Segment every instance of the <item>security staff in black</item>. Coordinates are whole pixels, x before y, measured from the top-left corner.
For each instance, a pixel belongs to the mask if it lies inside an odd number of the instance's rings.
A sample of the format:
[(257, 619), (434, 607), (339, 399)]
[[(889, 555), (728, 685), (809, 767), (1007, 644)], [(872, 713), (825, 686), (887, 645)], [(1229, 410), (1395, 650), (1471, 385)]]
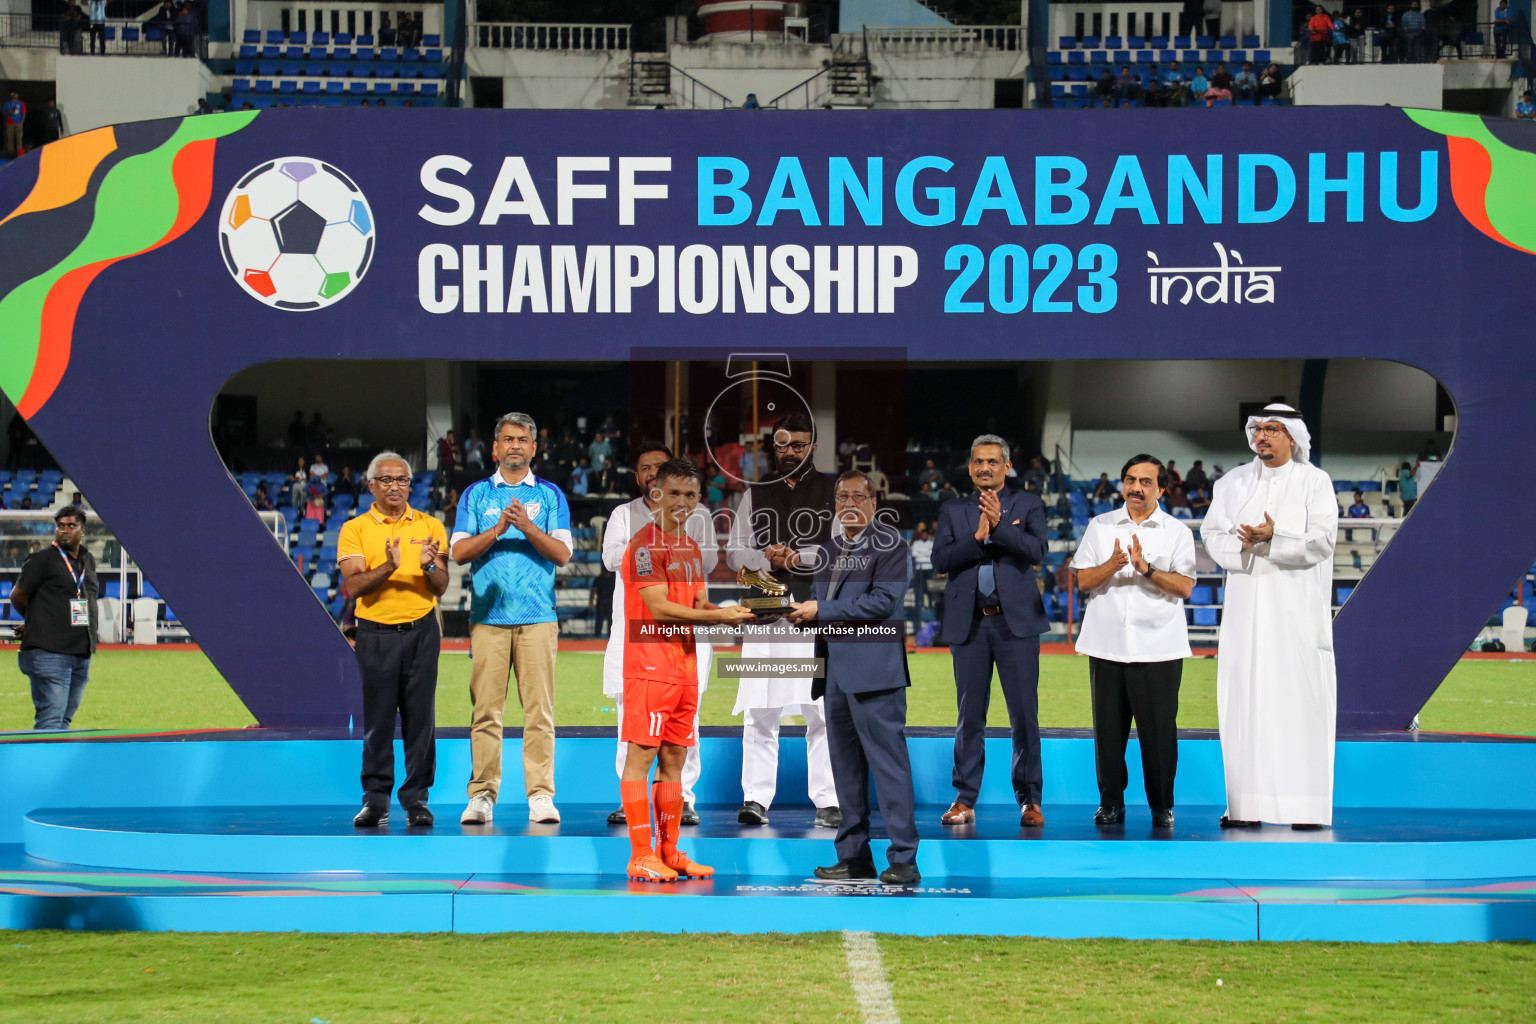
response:
[(28, 556), (11, 594), (12, 605), (22, 612), (25, 621), (18, 667), (29, 677), (35, 712), (34, 730), (68, 729), (81, 702), (88, 681), (90, 661), (96, 647), (98, 586), (95, 559), (83, 544), (86, 513), (72, 504), (55, 512), (56, 542)]

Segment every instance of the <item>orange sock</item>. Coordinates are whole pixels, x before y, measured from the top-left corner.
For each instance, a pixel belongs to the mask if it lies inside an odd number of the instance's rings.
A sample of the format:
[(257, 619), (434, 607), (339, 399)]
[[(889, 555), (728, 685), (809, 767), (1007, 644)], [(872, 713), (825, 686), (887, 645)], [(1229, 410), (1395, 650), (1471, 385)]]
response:
[(659, 834), (657, 851), (664, 860), (675, 853), (680, 829), (680, 819), (683, 808), (682, 782), (658, 782), (652, 785), (652, 798), (655, 808), (655, 815)]
[(632, 847), (632, 857), (636, 858), (652, 853), (652, 833), (650, 807), (646, 797), (646, 781), (621, 781), (620, 785), (622, 806), (627, 820)]

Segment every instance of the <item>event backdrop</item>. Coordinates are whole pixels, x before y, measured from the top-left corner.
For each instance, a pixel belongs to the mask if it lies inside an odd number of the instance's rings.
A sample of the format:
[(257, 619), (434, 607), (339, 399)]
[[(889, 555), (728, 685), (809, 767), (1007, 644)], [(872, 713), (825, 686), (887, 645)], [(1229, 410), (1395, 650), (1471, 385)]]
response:
[(624, 360), (635, 347), (800, 352), (904, 347), (910, 359), (1367, 358), (1401, 360), (1436, 376), (1457, 402), (1455, 453), (1336, 620), (1342, 729), (1402, 729), (1536, 554), (1528, 526), (1536, 480), (1510, 468), (1528, 433), (1536, 351), (1524, 336), (1536, 239), (1536, 125), (1390, 108), (1135, 111), (1107, 117), (1068, 112), (764, 113), (275, 110), (140, 123), (92, 131), (46, 147), (0, 170), (0, 385), (99, 510), (263, 726), (344, 727), (360, 704), (348, 646), (220, 463), (210, 439), (210, 406), (225, 381), (253, 363), (285, 359)]

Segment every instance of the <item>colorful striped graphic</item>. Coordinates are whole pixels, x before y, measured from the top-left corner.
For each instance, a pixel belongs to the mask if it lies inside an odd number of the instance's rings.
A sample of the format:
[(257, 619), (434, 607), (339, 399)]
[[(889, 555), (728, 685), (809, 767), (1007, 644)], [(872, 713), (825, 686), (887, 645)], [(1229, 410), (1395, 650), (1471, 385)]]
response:
[(1521, 251), (1536, 254), (1536, 204), (1531, 199), (1530, 185), (1536, 178), (1536, 154), (1510, 145), (1497, 136), (1481, 116), (1428, 110), (1407, 110), (1407, 115), (1418, 125), (1447, 138), (1451, 189), (1456, 205), (1466, 220), (1489, 238)]
[(85, 293), (96, 277), (110, 265), (158, 248), (180, 237), (205, 213), (211, 194), (215, 140), (245, 128), (257, 116), (254, 111), (185, 118), (164, 138), (163, 122), (104, 128), (53, 143), (40, 151), (36, 181), (27, 198), (0, 221), (0, 320), (14, 327), (0, 351), (0, 388), (29, 419), (50, 399), (69, 365), (76, 314)]

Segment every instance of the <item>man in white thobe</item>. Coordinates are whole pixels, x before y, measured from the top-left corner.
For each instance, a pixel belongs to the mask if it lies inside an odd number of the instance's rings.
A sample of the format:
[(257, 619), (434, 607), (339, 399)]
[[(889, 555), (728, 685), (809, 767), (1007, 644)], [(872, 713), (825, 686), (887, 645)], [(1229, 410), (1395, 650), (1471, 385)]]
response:
[[(657, 469), (672, 457), (670, 450), (659, 442), (642, 442), (637, 454), (635, 477), (641, 496), (614, 509), (603, 530), (602, 555), (604, 566), (614, 573), (613, 609), (617, 610), (604, 654), (603, 695), (615, 701), (619, 732), (616, 773), (622, 781), (628, 746), (622, 739), (624, 646), (626, 642), (625, 587), (621, 564), (629, 542), (639, 530), (652, 521), (658, 498), (652, 495)], [(709, 510), (701, 504), (684, 524), (684, 531), (700, 548), (706, 581), (718, 562), (719, 548)], [(700, 743), (696, 742), (688, 749), (682, 773), (684, 804), (681, 825), (699, 825), (694, 788), (701, 774)], [(707, 690), (712, 663), (712, 645), (702, 640), (695, 640), (700, 695)], [(625, 824), (625, 815), (622, 806), (608, 815), (609, 825)], [(699, 736), (699, 714), (695, 712), (694, 735)]]
[(1218, 652), (1218, 715), (1227, 797), (1223, 827), (1244, 827), (1270, 821), (1310, 829), (1331, 825), (1336, 711), (1336, 682), (1330, 606), (1338, 509), (1330, 476), (1309, 462), (1310, 436), (1299, 414), (1289, 406), (1273, 403), (1248, 420), (1246, 431), (1255, 459), (1223, 476), (1215, 485), (1212, 503), (1201, 530), (1207, 552), (1228, 573)]
[[(804, 413), (792, 413), (773, 424), (774, 475), (750, 485), (734, 518), (726, 551), (729, 568), (771, 572), (789, 585), (790, 597), (797, 601), (809, 600), (818, 549), (832, 536), (833, 478), (814, 469), (814, 426)], [(742, 786), (744, 799), (737, 818), (742, 825), (768, 825), (768, 811), (776, 793), (781, 718), (799, 713), (805, 719), (808, 792), (816, 811), (814, 825), (836, 829), (841, 823), (828, 746), (823, 701), (812, 697), (812, 679), (805, 677), (741, 677), (733, 714), (743, 714)], [(781, 617), (760, 625), (749, 622), (743, 626), (742, 658), (815, 658), (815, 641)]]

